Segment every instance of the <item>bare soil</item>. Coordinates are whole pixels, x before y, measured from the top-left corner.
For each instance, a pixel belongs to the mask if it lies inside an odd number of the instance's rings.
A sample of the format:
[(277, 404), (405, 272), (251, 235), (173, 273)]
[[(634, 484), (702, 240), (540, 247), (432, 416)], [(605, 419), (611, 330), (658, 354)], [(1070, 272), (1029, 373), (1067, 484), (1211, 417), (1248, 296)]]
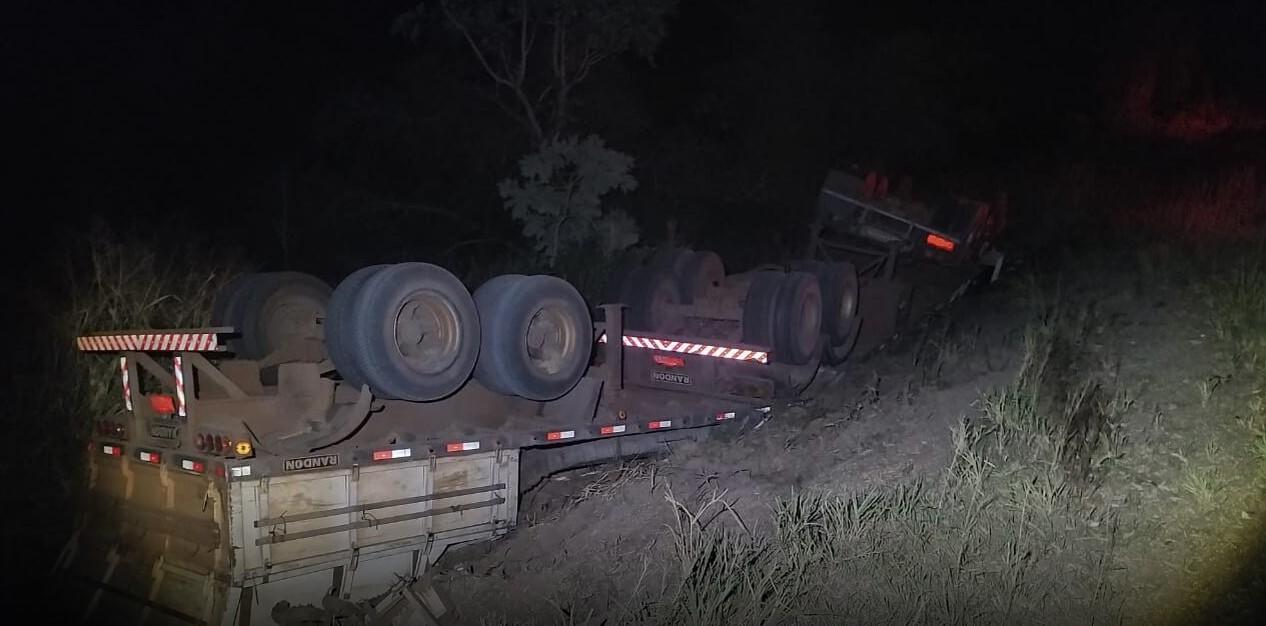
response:
[[(825, 578), (849, 576), (850, 583), (809, 599), (779, 621), (834, 623), (912, 622), (1217, 623), (1249, 621), (1266, 594), (1263, 578), (1263, 461), (1251, 449), (1262, 420), (1264, 374), (1236, 370), (1225, 347), (1215, 339), (1209, 307), (1194, 285), (1169, 280), (1143, 286), (1129, 266), (1065, 277), (1061, 296), (1093, 305), (1096, 321), (1084, 345), (1089, 357), (1131, 401), (1112, 428), (1117, 445), (1089, 483), (1055, 499), (1062, 513), (1023, 512), (1017, 528), (984, 528), (1018, 550), (1014, 569), (991, 565), (988, 540), (981, 540), (975, 575), (948, 583), (914, 566), (888, 569), (871, 555), (857, 553)], [(941, 485), (956, 452), (951, 429), (981, 412), (981, 397), (1015, 378), (1036, 293), (1015, 276), (1009, 284), (962, 298), (951, 309), (924, 317), (881, 349), (840, 369), (824, 369), (799, 401), (774, 407), (769, 420), (666, 451), (662, 457), (563, 473), (523, 497), (518, 528), (500, 541), (467, 547), (444, 555), (433, 576), (455, 608), (454, 623), (654, 623), (655, 606), (669, 601), (683, 576), (671, 531), (680, 514), (667, 498), (707, 510), (710, 524), (749, 536), (774, 535), (773, 505), (798, 493), (825, 493), (845, 497), (900, 485)], [(904, 586), (949, 594), (988, 584), (1005, 569), (1015, 587), (1005, 609), (937, 613), (891, 592)], [(884, 562), (916, 562), (919, 554), (884, 554)], [(939, 549), (935, 531), (924, 538), (929, 555)], [(889, 579), (871, 584), (857, 581), (873, 572)]]

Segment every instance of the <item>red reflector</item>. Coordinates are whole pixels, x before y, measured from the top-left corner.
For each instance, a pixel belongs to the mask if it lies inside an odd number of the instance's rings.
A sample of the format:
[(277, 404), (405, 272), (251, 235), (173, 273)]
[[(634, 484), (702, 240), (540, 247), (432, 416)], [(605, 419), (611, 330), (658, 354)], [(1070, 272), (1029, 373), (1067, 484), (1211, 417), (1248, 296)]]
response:
[(411, 457), (411, 448), (405, 448), (403, 449), (391, 449), (374, 451), (372, 457), (374, 461), (381, 461), (405, 458)]
[(607, 435), (623, 433), (626, 431), (627, 425), (612, 425), (610, 426), (605, 426), (601, 427), (600, 432), (603, 435)]
[(174, 414), (176, 410), (174, 399), (168, 395), (150, 395), (149, 398), (150, 405), (153, 411), (159, 414)]
[(660, 420), (658, 421), (653, 421), (648, 423), (648, 428), (653, 430), (654, 429), (659, 429), (668, 428), (672, 426), (672, 420)]
[(933, 233), (929, 233), (926, 239), (926, 243), (931, 247), (947, 252), (953, 252), (956, 246), (955, 242), (949, 239)]
[(654, 362), (659, 365), (667, 367), (676, 368), (684, 367), (685, 363), (682, 357), (663, 355), (656, 354), (652, 357)]
[(479, 442), (473, 442), (451, 443), (446, 445), (446, 451), (450, 453), (477, 450), (480, 446)]

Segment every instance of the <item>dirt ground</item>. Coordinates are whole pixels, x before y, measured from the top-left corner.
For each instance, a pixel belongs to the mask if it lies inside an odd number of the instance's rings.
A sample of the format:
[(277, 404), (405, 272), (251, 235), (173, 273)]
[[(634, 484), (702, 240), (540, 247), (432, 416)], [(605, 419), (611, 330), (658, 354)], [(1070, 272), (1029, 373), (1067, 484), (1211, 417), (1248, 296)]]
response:
[[(878, 351), (838, 369), (824, 369), (799, 401), (774, 407), (769, 419), (670, 450), (661, 457), (562, 473), (523, 497), (518, 528), (500, 541), (466, 547), (443, 556), (433, 578), (454, 607), (454, 624), (540, 623), (594, 624), (732, 621), (681, 617), (699, 612), (666, 608), (701, 596), (683, 588), (695, 575), (728, 571), (705, 559), (685, 560), (683, 521), (742, 543), (769, 538), (785, 550), (783, 518), (800, 493), (845, 500), (844, 511), (859, 511), (864, 495), (918, 492), (931, 505), (873, 530), (854, 530), (844, 553), (813, 561), (812, 582), (771, 616), (749, 622), (883, 623), (1222, 623), (1250, 620), (1266, 592), (1263, 576), (1263, 450), (1253, 451), (1263, 431), (1264, 375), (1232, 365), (1232, 354), (1216, 337), (1209, 305), (1196, 285), (1177, 280), (1142, 282), (1137, 264), (1109, 264), (1059, 278), (1059, 290), (1030, 288), (1026, 270), (1014, 269), (1001, 286), (966, 296), (944, 312), (930, 314)], [(1042, 299), (1076, 302), (1092, 310), (1077, 367), (1095, 369), (1113, 418), (1099, 427), (1084, 476), (1050, 484), (1049, 473), (1026, 473), (1034, 458), (984, 452), (970, 504), (948, 504), (946, 493), (964, 493), (964, 438), (992, 392), (1010, 385), (1024, 365), (1027, 327)], [(739, 603), (742, 589), (719, 593), (720, 603)]]

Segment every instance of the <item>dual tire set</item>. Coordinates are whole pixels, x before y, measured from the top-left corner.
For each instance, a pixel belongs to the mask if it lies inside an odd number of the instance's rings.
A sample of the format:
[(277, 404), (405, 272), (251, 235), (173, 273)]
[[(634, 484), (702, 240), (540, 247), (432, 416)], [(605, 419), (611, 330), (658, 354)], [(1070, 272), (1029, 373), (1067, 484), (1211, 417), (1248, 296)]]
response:
[(844, 361), (853, 348), (861, 327), (858, 312), (859, 284), (856, 268), (850, 263), (807, 261), (794, 263), (782, 270), (753, 272), (727, 277), (720, 257), (713, 252), (679, 249), (658, 253), (647, 265), (618, 267), (609, 280), (607, 301), (627, 303), (626, 328), (673, 334), (681, 331), (680, 305), (701, 305), (695, 311), (703, 317), (729, 306), (740, 314), (741, 337), (730, 337), (746, 343), (771, 347), (775, 362), (802, 366), (818, 359), (834, 364)]
[[(350, 274), (332, 291), (317, 279), (300, 273), (252, 274), (230, 285), (217, 301), (213, 323), (235, 326), (242, 333), (237, 345), (231, 346), (241, 357), (258, 358), (295, 335), (323, 339), (329, 357), (345, 382), (357, 387), (367, 384), (378, 397), (415, 401), (437, 401), (461, 389), (472, 376), (492, 391), (534, 400), (551, 400), (569, 392), (587, 370), (592, 344), (592, 322), (585, 301), (568, 282), (553, 276), (506, 275), (495, 277), (471, 294), (459, 279), (441, 267), (425, 263), (368, 266)], [(267, 320), (268, 301), (274, 310), (302, 303), (304, 314), (296, 317), (313, 322), (298, 333), (259, 336), (270, 324), (251, 320)], [(294, 298), (304, 284), (303, 297)]]

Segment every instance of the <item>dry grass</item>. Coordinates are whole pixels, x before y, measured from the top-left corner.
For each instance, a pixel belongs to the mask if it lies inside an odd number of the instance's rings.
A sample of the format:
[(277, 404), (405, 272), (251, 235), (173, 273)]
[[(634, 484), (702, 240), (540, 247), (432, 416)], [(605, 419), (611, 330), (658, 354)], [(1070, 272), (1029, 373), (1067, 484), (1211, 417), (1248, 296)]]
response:
[[(606, 624), (775, 624), (792, 623), (979, 624), (1116, 622), (1121, 610), (1115, 596), (1116, 517), (1102, 512), (1086, 494), (1127, 447), (1116, 423), (1133, 402), (1125, 394), (1104, 392), (1104, 380), (1073, 374), (1084, 371), (1081, 350), (1090, 316), (1049, 299), (1026, 335), (1023, 361), (1012, 383), (982, 396), (979, 413), (964, 419), (952, 432), (952, 461), (938, 479), (839, 494), (805, 490), (772, 502), (767, 532), (741, 519), (724, 492), (707, 494), (690, 501), (676, 497), (665, 483), (664, 495), (674, 514), (666, 533), (672, 547), (663, 566), (661, 592), (638, 589), (632, 606), (588, 608), (583, 614)], [(597, 480), (585, 497), (597, 497), (625, 480), (623, 470)]]

